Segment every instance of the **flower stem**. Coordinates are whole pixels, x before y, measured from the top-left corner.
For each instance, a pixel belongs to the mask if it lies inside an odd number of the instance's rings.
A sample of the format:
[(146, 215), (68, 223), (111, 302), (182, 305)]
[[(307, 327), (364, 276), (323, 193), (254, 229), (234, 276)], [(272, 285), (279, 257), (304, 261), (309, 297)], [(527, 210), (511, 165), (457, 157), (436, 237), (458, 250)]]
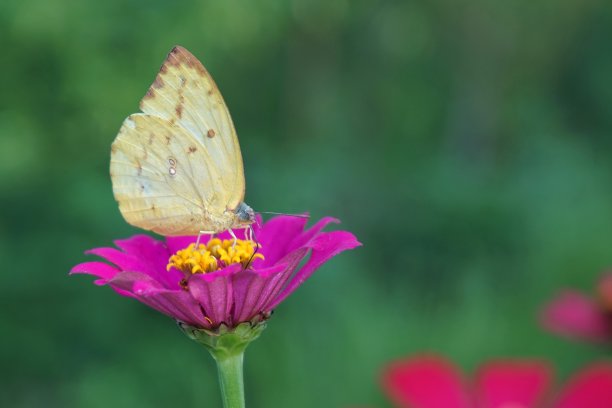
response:
[(243, 373), (243, 367), (244, 351), (251, 341), (257, 339), (266, 326), (265, 320), (253, 319), (252, 321), (242, 323), (234, 327), (228, 327), (222, 324), (216, 330), (211, 330), (193, 327), (178, 321), (179, 328), (190, 338), (206, 347), (216, 362), (217, 366), (224, 408), (245, 408)]
[(244, 353), (242, 352), (232, 355), (222, 354), (224, 355), (217, 355), (213, 352), (213, 356), (217, 364), (218, 373), (220, 384), (223, 403), (224, 408), (245, 408), (243, 376), (243, 361)]

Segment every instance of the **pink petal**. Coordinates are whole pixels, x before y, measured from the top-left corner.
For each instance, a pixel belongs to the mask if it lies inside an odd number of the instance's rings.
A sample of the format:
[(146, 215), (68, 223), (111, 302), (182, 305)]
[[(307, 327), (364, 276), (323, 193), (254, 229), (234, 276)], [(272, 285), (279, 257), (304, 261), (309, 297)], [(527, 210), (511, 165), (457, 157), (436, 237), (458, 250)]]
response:
[(233, 314), (235, 323), (247, 321), (259, 313), (264, 311), (265, 306), (270, 302), (271, 298), (277, 294), (281, 287), (280, 283), (284, 277), (283, 272), (287, 270), (288, 265), (280, 263), (276, 265), (266, 269), (255, 271), (250, 269), (241, 271), (234, 275), (233, 283), (235, 304), (235, 308)]
[[(176, 237), (166, 237), (166, 243), (168, 250), (170, 254), (174, 254), (178, 251), (187, 248), (191, 244), (196, 242), (198, 236), (178, 236)], [(210, 235), (207, 234), (200, 237), (200, 242), (205, 245), (210, 239)]]
[[(116, 274), (121, 271), (110, 265), (102, 262), (87, 262), (76, 265), (70, 272), (70, 274), (78, 274), (76, 273), (88, 274), (99, 277), (100, 279), (95, 280), (94, 283), (99, 286), (108, 284), (108, 282), (116, 276)], [(111, 285), (112, 289), (122, 296), (131, 297), (135, 297), (129, 292)]]
[(612, 407), (612, 363), (595, 363), (584, 369), (571, 379), (564, 389), (554, 407), (555, 408), (608, 408)]
[(157, 310), (175, 319), (196, 327), (212, 328), (212, 326), (209, 321), (205, 319), (199, 304), (187, 291), (180, 290), (156, 289), (147, 292), (138, 297), (140, 301)]
[(300, 264), (309, 251), (308, 247), (303, 247), (288, 253), (277, 263), (285, 265), (285, 268), (281, 275), (280, 279), (274, 285), (270, 293), (270, 296), (262, 310), (262, 311), (269, 312), (277, 305), (276, 299), (281, 291), (285, 288), (288, 281), (293, 277), (294, 273), (298, 268)]
[(145, 274), (165, 285), (172, 285), (168, 287), (174, 289), (178, 288), (178, 282), (180, 282), (180, 276), (177, 280), (176, 278), (177, 271), (167, 272), (168, 277), (175, 277), (174, 281), (170, 282), (166, 279), (160, 278), (161, 274), (166, 272), (165, 265), (161, 266), (160, 265), (154, 266), (137, 256), (130, 253), (126, 253), (114, 248), (96, 248), (86, 252), (86, 253), (96, 255), (103, 258), (109, 262), (117, 266), (120, 270), (125, 271), (137, 272)]
[(312, 239), (322, 231), (328, 224), (333, 223), (341, 223), (338, 219), (331, 217), (324, 217), (316, 223), (310, 228), (305, 231), (294, 239), (288, 249), (290, 251), (304, 246)]
[(595, 302), (577, 291), (568, 291), (563, 292), (543, 309), (541, 316), (542, 325), (550, 331), (565, 336), (595, 342), (602, 342), (610, 339), (611, 333), (611, 326), (606, 316)]
[(127, 254), (115, 248), (102, 247), (100, 248), (96, 248), (86, 251), (86, 254), (92, 254), (98, 256), (115, 265), (120, 269), (126, 271), (138, 271), (142, 272), (142, 265), (141, 261), (137, 258), (129, 254)]
[(391, 363), (384, 369), (381, 379), (383, 388), (397, 407), (406, 408), (470, 408), (471, 406), (460, 375), (454, 367), (445, 360), (436, 356), (421, 356)]
[(495, 361), (482, 367), (477, 378), (477, 395), (478, 407), (483, 408), (516, 407), (530, 408), (539, 406), (549, 388), (551, 380), (551, 373), (548, 365), (538, 361)]
[(101, 262), (86, 262), (77, 265), (71, 269), (70, 274), (76, 274), (80, 273), (85, 274), (89, 274), (101, 278), (94, 282), (99, 285), (105, 284), (108, 280), (113, 278), (120, 270), (108, 264)]
[(210, 327), (210, 323), (204, 318), (198, 303), (189, 293), (181, 289), (177, 290), (170, 290), (162, 287), (153, 279), (147, 275), (135, 272), (120, 272), (108, 283), (122, 290), (129, 291), (137, 300), (173, 318), (194, 326), (206, 327)]
[(293, 239), (301, 234), (308, 220), (307, 218), (287, 216), (279, 216), (271, 219), (263, 225), (261, 230), (256, 237), (261, 245), (262, 252), (265, 256), (266, 265), (272, 265), (276, 263), (287, 253)]
[(293, 277), (277, 298), (269, 305), (270, 309), (274, 308), (279, 304), (303, 283), (324, 263), (334, 256), (346, 250), (354, 248), (361, 245), (356, 239), (354, 235), (345, 231), (334, 231), (332, 232), (322, 233), (308, 243), (305, 247), (313, 249), (309, 260)]
[(143, 272), (149, 275), (159, 282), (165, 287), (172, 289), (180, 289), (179, 283), (183, 276), (179, 271), (172, 269), (169, 272), (166, 268), (170, 254), (165, 242), (158, 241), (147, 235), (137, 235), (127, 239), (115, 241), (115, 244), (129, 256), (138, 260), (138, 265), (129, 269), (125, 268), (123, 270)]
[(160, 284), (150, 276), (140, 272), (120, 271), (110, 280), (107, 282), (110, 284), (121, 289), (129, 291), (137, 295), (139, 295), (151, 290), (163, 288)]
[[(156, 240), (150, 236), (141, 234), (126, 239), (116, 240), (114, 242), (117, 246), (125, 252), (135, 256), (140, 256), (148, 258), (150, 257), (154, 259), (159, 258), (158, 260), (162, 263), (166, 262), (165, 259), (168, 255), (168, 251), (164, 243)], [(149, 261), (152, 259), (146, 259)]]
[(190, 277), (188, 283), (189, 291), (194, 298), (199, 302), (205, 314), (212, 322), (212, 326), (217, 326), (223, 322), (228, 325), (232, 325), (231, 316), (231, 312), (234, 301), (232, 282), (234, 273), (235, 274), (242, 269), (242, 264), (233, 264), (221, 270), (210, 273), (202, 274), (195, 274)]

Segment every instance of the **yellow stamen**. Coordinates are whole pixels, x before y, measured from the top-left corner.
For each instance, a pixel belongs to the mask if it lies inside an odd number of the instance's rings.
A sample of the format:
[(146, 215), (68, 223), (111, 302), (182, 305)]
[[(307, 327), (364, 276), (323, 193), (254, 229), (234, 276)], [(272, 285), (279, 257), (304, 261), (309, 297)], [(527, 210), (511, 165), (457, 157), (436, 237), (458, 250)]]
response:
[(258, 244), (250, 240), (243, 240), (237, 239), (234, 243), (233, 239), (222, 240), (217, 238), (213, 238), (205, 245), (200, 243), (196, 249), (195, 244), (191, 244), (186, 248), (178, 251), (170, 257), (167, 267), (167, 271), (174, 267), (188, 274), (203, 273), (213, 272), (228, 265), (240, 263), (246, 269), (254, 259), (265, 259), (261, 253), (255, 253)]

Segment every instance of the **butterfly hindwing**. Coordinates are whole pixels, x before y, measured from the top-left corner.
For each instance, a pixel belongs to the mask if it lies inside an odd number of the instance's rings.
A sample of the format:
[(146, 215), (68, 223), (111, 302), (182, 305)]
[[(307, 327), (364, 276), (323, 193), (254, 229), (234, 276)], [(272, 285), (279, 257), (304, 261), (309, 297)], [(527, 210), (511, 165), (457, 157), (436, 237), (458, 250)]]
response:
[(185, 131), (158, 117), (142, 114), (133, 114), (125, 120), (120, 131), (111, 148), (111, 174), (114, 194), (124, 218), (133, 225), (165, 235), (180, 235), (193, 232), (193, 226), (196, 222), (206, 224), (208, 215), (215, 209), (208, 207), (208, 197), (201, 195), (196, 181), (211, 180), (218, 178), (214, 168), (206, 166), (206, 157), (201, 149), (191, 149), (195, 144), (192, 137)]

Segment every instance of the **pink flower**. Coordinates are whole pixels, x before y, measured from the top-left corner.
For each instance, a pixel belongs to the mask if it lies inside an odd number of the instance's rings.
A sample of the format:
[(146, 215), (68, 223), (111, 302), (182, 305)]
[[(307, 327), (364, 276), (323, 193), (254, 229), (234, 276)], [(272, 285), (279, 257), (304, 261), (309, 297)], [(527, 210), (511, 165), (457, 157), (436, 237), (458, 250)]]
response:
[(460, 373), (452, 364), (440, 357), (430, 355), (406, 359), (394, 362), (385, 368), (382, 377), (382, 386), (397, 407), (416, 408), (601, 408), (612, 408), (612, 363), (597, 363), (589, 365), (571, 378), (563, 389), (555, 395), (550, 395), (552, 371), (547, 363), (537, 360), (503, 360), (491, 361), (480, 368), (474, 381), (466, 382)]
[(612, 273), (606, 273), (600, 279), (597, 286), (597, 297), (593, 298), (574, 290), (565, 290), (561, 292), (549, 303), (543, 309), (540, 316), (541, 323), (547, 330), (565, 337), (596, 343), (612, 343)]
[[(133, 298), (177, 320), (197, 328), (214, 329), (222, 324), (231, 327), (253, 319), (265, 319), (274, 308), (284, 300), (329, 259), (341, 252), (361, 245), (351, 233), (344, 231), (321, 232), (326, 225), (338, 221), (328, 216), (306, 230), (307, 219), (289, 216), (280, 216), (272, 219), (262, 226), (254, 225), (254, 231), (259, 247), (256, 255), (254, 249), (256, 244), (246, 239), (244, 230), (234, 231), (239, 239), (235, 244), (226, 231), (217, 237), (228, 241), (209, 240), (210, 236), (202, 236), (201, 241), (205, 245), (195, 248), (196, 237), (167, 237), (164, 243), (146, 235), (138, 235), (114, 242), (118, 248), (96, 248), (86, 252), (104, 258), (105, 262), (85, 262), (74, 267), (70, 273), (83, 273), (97, 276), (96, 285), (110, 285), (119, 294)], [(300, 269), (300, 264), (309, 254), (309, 258)]]

